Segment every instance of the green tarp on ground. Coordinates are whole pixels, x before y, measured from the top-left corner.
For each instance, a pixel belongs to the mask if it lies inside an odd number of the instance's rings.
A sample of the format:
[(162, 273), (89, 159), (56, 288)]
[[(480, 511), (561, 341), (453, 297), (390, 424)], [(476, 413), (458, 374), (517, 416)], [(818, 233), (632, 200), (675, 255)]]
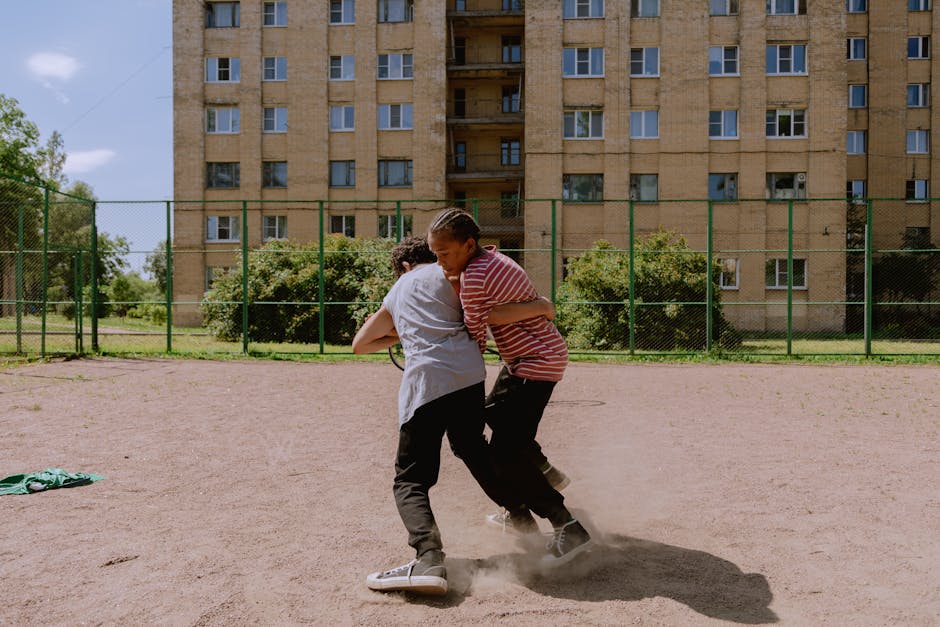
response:
[(26, 494), (59, 488), (67, 488), (85, 485), (105, 478), (99, 475), (82, 473), (70, 473), (60, 468), (50, 468), (41, 472), (13, 475), (0, 480), (0, 495)]

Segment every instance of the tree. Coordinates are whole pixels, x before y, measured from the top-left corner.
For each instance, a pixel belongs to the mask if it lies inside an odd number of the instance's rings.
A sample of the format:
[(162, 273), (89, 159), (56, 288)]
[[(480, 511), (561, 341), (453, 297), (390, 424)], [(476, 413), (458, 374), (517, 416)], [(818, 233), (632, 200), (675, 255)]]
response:
[(153, 251), (146, 256), (144, 267), (144, 271), (150, 274), (155, 282), (157, 290), (160, 294), (165, 294), (167, 287), (167, 275), (166, 240), (161, 240)]
[(115, 275), (108, 286), (108, 294), (111, 305), (112, 312), (116, 315), (123, 317), (128, 315), (129, 310), (144, 301), (154, 300), (157, 296), (154, 292), (155, 285), (152, 281), (148, 281), (142, 277), (134, 270), (126, 273), (120, 272)]

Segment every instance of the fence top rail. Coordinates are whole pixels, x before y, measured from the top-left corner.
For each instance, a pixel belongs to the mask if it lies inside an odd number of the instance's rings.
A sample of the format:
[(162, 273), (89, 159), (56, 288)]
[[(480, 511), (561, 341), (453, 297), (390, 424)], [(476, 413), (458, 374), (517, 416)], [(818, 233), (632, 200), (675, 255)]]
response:
[(31, 181), (18, 177), (0, 172), (0, 178), (14, 181), (33, 187), (39, 188), (61, 196), (69, 197), (82, 202), (91, 204), (96, 202), (95, 200), (72, 194), (59, 190), (39, 181)]
[[(355, 199), (300, 198), (292, 199), (268, 199), (246, 198), (224, 199), (166, 199), (100, 200), (92, 200), (74, 196), (70, 196), (79, 200), (100, 204), (244, 204), (317, 204), (332, 205), (355, 204), (395, 205), (426, 204), (438, 204), (453, 205), (458, 202), (468, 206), (474, 203), (492, 203), (496, 204), (515, 203), (547, 203), (554, 202), (571, 205), (602, 204), (606, 203), (644, 205), (695, 203), (710, 203), (714, 205), (730, 205), (742, 203), (763, 203), (785, 205), (792, 201), (795, 204), (823, 202), (842, 202), (863, 205), (869, 202), (902, 202), (914, 204), (924, 204), (932, 202), (940, 202), (940, 198), (911, 199), (898, 197), (851, 198), (845, 197), (793, 198), (765, 198), (710, 199), (706, 198), (641, 200), (626, 198), (607, 198), (599, 200), (571, 200), (558, 197), (552, 198), (483, 198), (443, 199), (418, 198), (394, 200), (386, 200), (365, 198)], [(50, 189), (54, 193), (69, 196), (69, 194)]]

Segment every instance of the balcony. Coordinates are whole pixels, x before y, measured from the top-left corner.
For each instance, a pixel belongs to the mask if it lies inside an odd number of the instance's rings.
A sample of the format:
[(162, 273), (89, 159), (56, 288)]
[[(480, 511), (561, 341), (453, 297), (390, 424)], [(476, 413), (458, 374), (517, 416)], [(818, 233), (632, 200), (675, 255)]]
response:
[(507, 96), (502, 99), (474, 99), (470, 101), (451, 101), (449, 108), (447, 121), (448, 127), (479, 126), (492, 125), (499, 128), (503, 128), (507, 125), (520, 125), (524, 123), (523, 105), (519, 97)]
[(462, 48), (454, 45), (451, 49), (447, 64), (448, 77), (452, 79), (465, 78), (504, 78), (510, 76), (517, 76), (524, 71), (523, 54), (521, 46), (521, 37), (519, 43), (514, 45)]
[(454, 24), (463, 24), (484, 26), (521, 25), (524, 21), (524, 0), (455, 0), (455, 10), (447, 10), (447, 16)]
[(524, 178), (524, 160), (522, 155), (516, 152), (503, 154), (497, 153), (459, 153), (449, 155), (446, 177), (448, 181), (501, 181), (518, 180)]

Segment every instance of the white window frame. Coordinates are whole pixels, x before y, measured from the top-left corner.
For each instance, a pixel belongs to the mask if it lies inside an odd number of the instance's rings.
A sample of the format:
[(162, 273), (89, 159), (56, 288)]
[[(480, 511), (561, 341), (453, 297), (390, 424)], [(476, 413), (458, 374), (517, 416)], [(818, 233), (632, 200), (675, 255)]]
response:
[(922, 129), (912, 129), (906, 131), (906, 154), (929, 154), (929, 131)]
[(330, 233), (343, 235), (343, 236), (351, 238), (355, 237), (355, 215), (343, 214), (345, 215), (330, 215)]
[(287, 57), (264, 57), (262, 61), (262, 81), (267, 82), (278, 82), (287, 80)]
[(355, 109), (354, 105), (330, 105), (330, 132), (353, 132), (355, 129)]
[(931, 0), (908, 0), (908, 10), (913, 12), (931, 11)]
[[(925, 179), (911, 179), (906, 180), (905, 199), (907, 203), (918, 203), (927, 202), (929, 198), (929, 180)], [(909, 195), (909, 189), (913, 187), (913, 195)]]
[[(720, 266), (719, 279), (719, 288), (722, 290), (739, 290), (740, 284), (739, 285), (740, 263), (739, 258), (716, 258)], [(729, 282), (727, 279), (729, 276), (733, 278), (733, 282)]]
[[(912, 84), (907, 84), (907, 108), (924, 108), (930, 106), (930, 83), (914, 83)], [(912, 93), (915, 97), (913, 99), (916, 104), (911, 104), (912, 100)]]
[[(808, 75), (808, 50), (806, 44), (767, 44), (765, 54), (765, 63), (770, 50), (774, 49), (775, 68), (767, 67), (766, 74), (770, 76), (788, 76), (795, 75), (799, 76)], [(796, 51), (802, 47), (802, 58), (803, 66), (802, 70), (796, 70), (798, 56)], [(781, 66), (785, 60), (789, 60), (791, 68), (789, 71), (781, 70)], [(781, 51), (789, 48), (788, 56), (781, 55)]]
[(563, 51), (563, 78), (598, 78), (604, 76), (604, 48), (576, 47), (565, 47)]
[(847, 130), (846, 153), (848, 155), (863, 155), (866, 153), (867, 145), (867, 132), (864, 130)]
[[(329, 177), (328, 181), (329, 187), (338, 188), (354, 188), (356, 184), (356, 173), (355, 160), (330, 160), (328, 165), (329, 169), (328, 175)], [(334, 178), (334, 165), (339, 166), (338, 172), (342, 174), (343, 182), (337, 182)]]
[[(571, 110), (563, 112), (563, 138), (567, 140), (596, 140), (604, 138), (604, 130), (603, 111), (599, 110)], [(586, 134), (581, 132), (587, 130)]]
[(563, 0), (563, 19), (596, 19), (605, 17), (605, 11), (604, 0)]
[[(240, 186), (240, 162), (206, 162), (206, 189), (238, 189)], [(223, 165), (231, 167), (231, 179), (233, 184), (228, 186), (210, 185), (212, 178), (209, 171), (215, 167), (221, 166)]]
[[(788, 263), (787, 258), (773, 258), (767, 260), (765, 264), (765, 289), (772, 290), (788, 289), (788, 279), (787, 275)], [(793, 258), (793, 271), (794, 277), (798, 275), (797, 268), (798, 263), (802, 265), (802, 276), (803, 280), (802, 284), (797, 284), (794, 279), (793, 285), (793, 289), (806, 290), (808, 283), (808, 264), (806, 258)], [(774, 284), (767, 284), (767, 271), (770, 263), (774, 264), (773, 270), (774, 280)]]
[[(772, 109), (767, 111), (765, 121), (765, 131), (767, 139), (802, 139), (807, 137), (807, 118), (805, 109)], [(788, 129), (784, 128), (785, 124), (781, 124), (781, 118), (789, 117), (790, 121)], [(797, 135), (797, 131), (801, 125), (802, 133)], [(773, 115), (773, 122), (769, 121)], [(788, 132), (781, 132), (783, 129)], [(772, 126), (773, 132), (770, 131)]]
[[(330, 0), (329, 13), (329, 25), (347, 25), (355, 23), (355, 0)], [(336, 7), (339, 7), (339, 20), (333, 20), (337, 15)]]
[[(210, 215), (206, 217), (206, 242), (211, 242), (215, 243), (222, 242), (239, 242), (241, 237), (240, 220), (240, 216), (232, 216)], [(220, 233), (224, 230), (227, 233), (228, 237), (220, 237)]]
[[(563, 174), (563, 191), (562, 198), (564, 202), (581, 203), (598, 203), (603, 201), (604, 195), (604, 175), (601, 173), (572, 173), (570, 174)], [(573, 194), (576, 188), (573, 181), (573, 177), (592, 177), (590, 184), (592, 191), (592, 195), (587, 198), (575, 198)]]
[(354, 55), (331, 55), (329, 62), (329, 80), (334, 82), (341, 81), (350, 81), (355, 79), (355, 68)]
[[(738, 46), (709, 46), (709, 62), (708, 66), (709, 76), (740, 76), (740, 51)], [(728, 55), (728, 51), (733, 51), (733, 58), (729, 60)], [(718, 64), (718, 71), (713, 71), (713, 64)], [(729, 70), (728, 66), (729, 62), (733, 64), (733, 68)]]
[(853, 204), (864, 204), (864, 200), (867, 196), (867, 181), (864, 179), (847, 180), (847, 198), (853, 202)]
[[(930, 52), (930, 36), (913, 36), (908, 37), (907, 50), (907, 58), (913, 60), (928, 59), (931, 57)], [(914, 57), (911, 54), (911, 45), (916, 41), (917, 50)]]
[[(652, 18), (659, 17), (661, 8), (660, 4), (660, 0), (631, 0), (631, 18)], [(644, 6), (648, 3), (654, 6), (651, 9), (647, 6)]]
[[(709, 200), (720, 202), (733, 202), (737, 201), (738, 197), (737, 181), (738, 173), (734, 172), (731, 173), (711, 172), (708, 175), (707, 195)], [(716, 177), (722, 177), (723, 185), (725, 191), (722, 196), (712, 196), (711, 191), (711, 180)]]
[[(378, 0), (378, 23), (406, 23), (413, 22), (414, 18), (414, 0)], [(390, 5), (394, 3), (396, 5), (400, 4), (400, 13), (397, 12), (398, 7), (394, 7), (396, 10), (396, 15), (392, 16), (397, 18), (400, 14), (401, 19), (389, 19), (390, 15)]]
[(847, 40), (847, 60), (852, 61), (863, 61), (867, 60), (867, 37), (849, 37)]
[(283, 215), (266, 215), (262, 217), (262, 237), (263, 241), (280, 240), (287, 239), (287, 216)]
[(846, 13), (867, 13), (867, 0), (846, 0)]
[(206, 121), (205, 132), (208, 134), (240, 134), (240, 109), (237, 107), (206, 107)]
[[(780, 201), (793, 200), (805, 200), (807, 196), (806, 186), (807, 180), (806, 172), (768, 172), (766, 175), (766, 185), (765, 189), (766, 197), (770, 200)], [(777, 187), (778, 181), (791, 176), (793, 180), (793, 186), (788, 188), (780, 189)]]
[[(766, 15), (797, 15), (806, 13), (806, 0), (766, 0)], [(792, 2), (793, 10), (787, 10), (786, 6)]]
[[(850, 84), (848, 87), (848, 109), (863, 109), (868, 107), (868, 86), (865, 84)], [(853, 99), (853, 93), (861, 93), (862, 97), (862, 104), (857, 104)]]
[[(709, 140), (735, 140), (739, 139), (738, 130), (738, 110), (714, 110), (709, 112)], [(720, 134), (715, 135), (712, 131), (716, 124)]]
[[(267, 189), (285, 189), (288, 185), (288, 162), (283, 160), (273, 161), (262, 161), (262, 188)], [(280, 177), (276, 170), (281, 170), (280, 166), (283, 166), (283, 177)], [(282, 184), (273, 184), (278, 182)]]
[(393, 104), (379, 104), (377, 107), (377, 118), (378, 130), (413, 130), (413, 105), (410, 103), (395, 103)]
[[(236, 28), (240, 27), (240, 2), (237, 1), (233, 2), (206, 2), (206, 28)], [(232, 23), (221, 25), (215, 23), (211, 23), (211, 18), (215, 13), (216, 7), (220, 8), (224, 5), (228, 5), (230, 12), (229, 16)]]
[[(207, 57), (205, 60), (205, 82), (210, 83), (240, 83), (240, 58), (236, 57)], [(218, 78), (223, 72), (227, 72), (230, 78), (224, 79)], [(224, 68), (219, 67), (223, 60), (228, 67)]]
[[(377, 60), (377, 80), (413, 80), (413, 54), (409, 53), (388, 53), (386, 54), (379, 54)], [(386, 75), (382, 77), (383, 67)]]
[[(630, 175), (630, 199), (639, 202), (658, 202), (658, 174), (654, 173), (636, 173)], [(652, 189), (651, 195), (647, 195), (644, 191), (648, 191)], [(652, 185), (649, 185), (650, 181), (652, 181)]]
[(630, 112), (630, 139), (659, 139), (659, 110), (639, 110)]
[[(393, 239), (398, 239), (396, 214), (384, 214), (378, 216), (377, 223), (377, 234), (378, 238)], [(411, 235), (413, 231), (413, 216), (409, 214), (402, 214), (402, 231), (401, 236), (406, 237)]]
[(263, 107), (262, 128), (263, 133), (286, 133), (288, 129), (288, 107)]
[[(655, 78), (660, 76), (660, 56), (658, 47), (639, 47), (630, 49), (630, 78)], [(640, 63), (641, 73), (634, 73), (634, 63)], [(634, 59), (636, 52), (640, 53), (638, 59)], [(655, 61), (655, 69), (651, 67)], [(651, 60), (650, 57), (656, 57)]]
[(263, 18), (262, 23), (263, 27), (287, 27), (287, 1), (275, 1), (273, 2), (263, 2)]
[[(413, 186), (414, 179), (413, 170), (413, 160), (409, 159), (379, 159), (377, 171), (378, 173), (378, 187), (397, 188), (409, 188)], [(390, 164), (396, 164), (396, 168), (400, 167), (403, 168), (403, 183), (388, 184)]]
[(709, 12), (710, 16), (729, 16), (738, 15), (739, 11), (739, 0), (710, 0)]

